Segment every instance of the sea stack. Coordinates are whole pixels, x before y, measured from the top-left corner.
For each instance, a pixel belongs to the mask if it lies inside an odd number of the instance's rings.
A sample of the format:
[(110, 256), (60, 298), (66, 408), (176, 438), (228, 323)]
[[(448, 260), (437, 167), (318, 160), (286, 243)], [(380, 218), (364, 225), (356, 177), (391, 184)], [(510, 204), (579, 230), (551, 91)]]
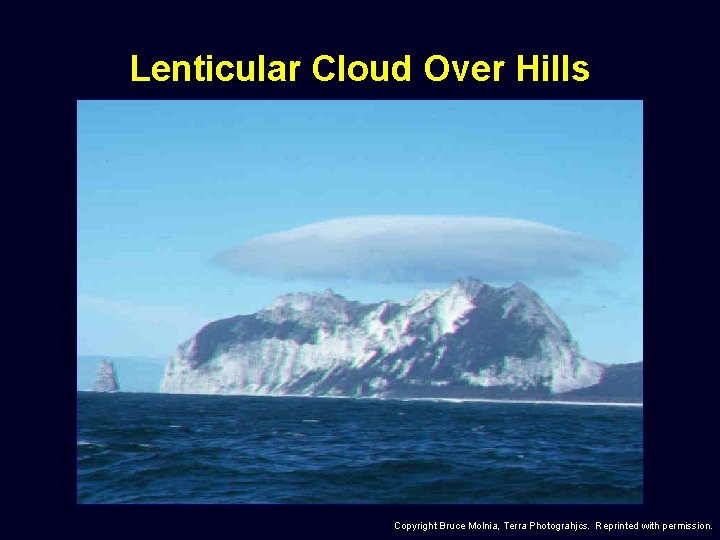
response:
[(115, 367), (112, 361), (108, 360), (101, 360), (99, 369), (92, 390), (96, 392), (114, 392), (119, 391), (119, 387), (117, 375)]

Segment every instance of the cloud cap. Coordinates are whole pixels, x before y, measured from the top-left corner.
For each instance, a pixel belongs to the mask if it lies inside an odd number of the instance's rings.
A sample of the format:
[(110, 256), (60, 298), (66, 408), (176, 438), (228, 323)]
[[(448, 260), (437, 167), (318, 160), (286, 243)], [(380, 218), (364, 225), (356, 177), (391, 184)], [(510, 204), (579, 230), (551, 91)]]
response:
[(528, 280), (579, 276), (587, 267), (608, 267), (616, 260), (616, 251), (610, 244), (537, 222), (499, 217), (463, 216), (378, 215), (337, 219), (319, 222), (254, 238), (237, 247), (218, 254), (213, 262), (234, 272), (286, 279), (305, 279), (328, 280), (343, 279), (382, 282), (446, 282), (469, 274), (486, 281)]

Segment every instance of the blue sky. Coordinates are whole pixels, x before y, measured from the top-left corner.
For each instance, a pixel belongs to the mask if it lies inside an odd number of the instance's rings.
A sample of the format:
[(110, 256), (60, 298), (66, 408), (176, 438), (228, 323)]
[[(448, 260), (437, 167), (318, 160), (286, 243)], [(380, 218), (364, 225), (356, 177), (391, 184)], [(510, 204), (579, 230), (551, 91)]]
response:
[[(366, 301), (411, 299), (421, 289), (450, 285), (429, 277), (387, 283), (303, 273), (278, 276), (268, 272), (253, 276), (210, 262), (218, 255), (259, 237), (323, 221), (381, 215), (467, 217), (485, 216), (537, 222), (580, 235), (592, 243), (612, 246), (618, 257), (612, 266), (579, 263), (570, 277), (522, 276), (567, 323), (585, 356), (602, 362), (642, 361), (642, 102), (629, 101), (78, 101), (78, 228), (77, 232), (78, 354), (169, 357), (177, 345), (210, 320), (254, 311), (269, 304), (275, 296), (292, 291), (320, 291), (329, 286), (350, 298)], [(513, 283), (513, 266), (493, 276), (492, 283)], [(462, 223), (453, 233), (463, 237)]]

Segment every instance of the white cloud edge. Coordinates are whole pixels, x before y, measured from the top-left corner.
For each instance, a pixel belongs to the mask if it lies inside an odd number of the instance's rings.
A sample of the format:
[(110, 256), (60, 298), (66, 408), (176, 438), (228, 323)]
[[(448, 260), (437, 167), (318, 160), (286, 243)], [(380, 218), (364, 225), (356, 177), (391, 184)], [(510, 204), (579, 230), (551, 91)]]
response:
[(519, 219), (481, 216), (409, 215), (373, 215), (321, 221), (252, 238), (241, 245), (218, 254), (213, 259), (214, 264), (244, 274), (287, 279), (345, 279), (376, 282), (450, 281), (466, 274), (486, 280), (525, 280), (578, 276), (591, 267), (612, 267), (618, 258), (618, 250), (609, 243), (577, 234), (543, 223)]

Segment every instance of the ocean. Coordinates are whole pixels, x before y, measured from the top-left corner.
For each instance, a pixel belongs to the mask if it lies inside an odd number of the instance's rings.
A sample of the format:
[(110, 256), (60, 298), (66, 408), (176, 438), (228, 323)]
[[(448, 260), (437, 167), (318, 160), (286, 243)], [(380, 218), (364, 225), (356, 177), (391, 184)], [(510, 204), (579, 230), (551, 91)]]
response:
[(82, 503), (581, 503), (641, 503), (643, 495), (643, 410), (639, 407), (514, 403), (183, 395), (77, 392), (77, 502)]

